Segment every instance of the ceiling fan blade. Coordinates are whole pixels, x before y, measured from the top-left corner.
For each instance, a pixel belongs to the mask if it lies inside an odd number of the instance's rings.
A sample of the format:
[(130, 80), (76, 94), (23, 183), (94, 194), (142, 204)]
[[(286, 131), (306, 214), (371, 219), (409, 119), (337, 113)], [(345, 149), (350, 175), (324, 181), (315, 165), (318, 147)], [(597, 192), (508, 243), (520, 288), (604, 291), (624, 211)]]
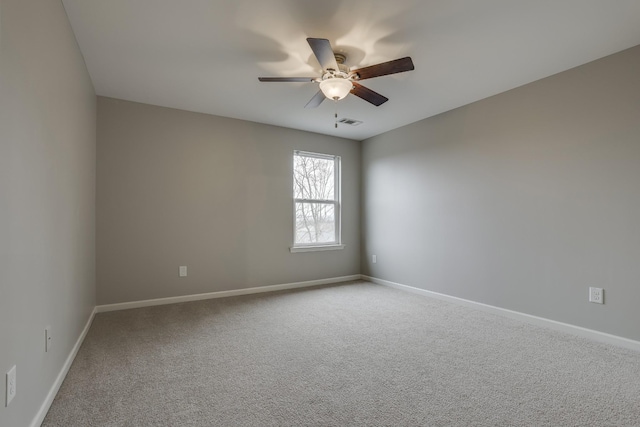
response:
[(259, 81), (264, 82), (314, 82), (316, 78), (308, 77), (258, 77)]
[(315, 108), (319, 106), (322, 103), (326, 97), (323, 92), (320, 89), (311, 99), (305, 106), (305, 108)]
[(402, 58), (362, 68), (351, 71), (350, 75), (357, 75), (357, 79), (360, 80), (392, 74), (414, 70), (414, 66), (411, 58), (409, 57)]
[(356, 96), (376, 106), (379, 106), (384, 103), (388, 101), (388, 98), (370, 89), (355, 82), (352, 82), (353, 86), (352, 90), (349, 92)]
[(324, 70), (332, 69), (337, 71), (339, 70), (332, 47), (331, 46), (329, 40), (325, 39), (313, 38), (306, 38), (318, 61)]

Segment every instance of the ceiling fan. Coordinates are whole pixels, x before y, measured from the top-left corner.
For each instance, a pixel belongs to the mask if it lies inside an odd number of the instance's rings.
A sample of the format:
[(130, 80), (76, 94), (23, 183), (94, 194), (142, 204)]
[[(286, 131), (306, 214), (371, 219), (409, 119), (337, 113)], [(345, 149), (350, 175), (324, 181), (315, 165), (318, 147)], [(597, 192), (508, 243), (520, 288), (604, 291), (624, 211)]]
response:
[(325, 98), (337, 101), (344, 98), (350, 93), (378, 107), (389, 100), (386, 97), (358, 83), (361, 80), (413, 70), (414, 66), (411, 57), (406, 57), (358, 69), (350, 70), (344, 63), (346, 58), (343, 54), (335, 54), (328, 39), (314, 38), (307, 38), (307, 41), (323, 69), (323, 75), (317, 78), (309, 77), (258, 77), (260, 82), (319, 82), (319, 90), (305, 106), (305, 108), (314, 108), (320, 105)]

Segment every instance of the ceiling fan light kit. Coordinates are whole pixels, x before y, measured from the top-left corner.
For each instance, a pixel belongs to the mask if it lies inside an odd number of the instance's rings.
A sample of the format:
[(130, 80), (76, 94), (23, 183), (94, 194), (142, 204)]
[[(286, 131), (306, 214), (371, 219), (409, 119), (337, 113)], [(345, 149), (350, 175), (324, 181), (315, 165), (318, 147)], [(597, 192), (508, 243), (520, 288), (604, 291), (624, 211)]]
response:
[(324, 80), (322, 80), (319, 84), (320, 89), (327, 98), (335, 101), (340, 100), (344, 98), (349, 94), (353, 87), (352, 82), (348, 79), (340, 77), (335, 77)]
[(328, 39), (308, 38), (306, 39), (323, 69), (323, 76), (318, 78), (306, 77), (258, 77), (260, 82), (319, 82), (319, 90), (304, 108), (315, 108), (326, 98), (336, 101), (343, 99), (350, 93), (376, 106), (380, 106), (389, 99), (382, 95), (356, 82), (361, 80), (413, 70), (414, 66), (411, 57), (406, 57), (349, 71), (344, 62), (347, 58), (342, 54), (335, 54)]

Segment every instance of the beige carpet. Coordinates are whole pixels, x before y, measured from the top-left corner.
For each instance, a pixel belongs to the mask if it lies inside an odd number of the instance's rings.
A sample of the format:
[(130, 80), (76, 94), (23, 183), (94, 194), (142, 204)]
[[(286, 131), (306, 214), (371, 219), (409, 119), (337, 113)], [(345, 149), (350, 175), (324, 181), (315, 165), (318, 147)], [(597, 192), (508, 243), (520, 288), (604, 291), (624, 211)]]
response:
[(640, 426), (640, 353), (597, 343), (440, 301), (364, 282), (212, 300), (98, 314), (44, 422), (44, 426), (476, 426)]

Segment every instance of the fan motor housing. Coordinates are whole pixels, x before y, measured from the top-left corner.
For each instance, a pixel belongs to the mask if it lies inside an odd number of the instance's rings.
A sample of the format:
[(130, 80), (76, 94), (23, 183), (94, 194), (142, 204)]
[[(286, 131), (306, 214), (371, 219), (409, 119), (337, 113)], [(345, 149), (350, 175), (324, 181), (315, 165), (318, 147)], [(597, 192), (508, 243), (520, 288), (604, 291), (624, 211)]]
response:
[(348, 73), (349, 71), (349, 67), (345, 65), (346, 60), (346, 56), (344, 54), (338, 53), (334, 53), (334, 56), (338, 65), (339, 71), (344, 73)]

